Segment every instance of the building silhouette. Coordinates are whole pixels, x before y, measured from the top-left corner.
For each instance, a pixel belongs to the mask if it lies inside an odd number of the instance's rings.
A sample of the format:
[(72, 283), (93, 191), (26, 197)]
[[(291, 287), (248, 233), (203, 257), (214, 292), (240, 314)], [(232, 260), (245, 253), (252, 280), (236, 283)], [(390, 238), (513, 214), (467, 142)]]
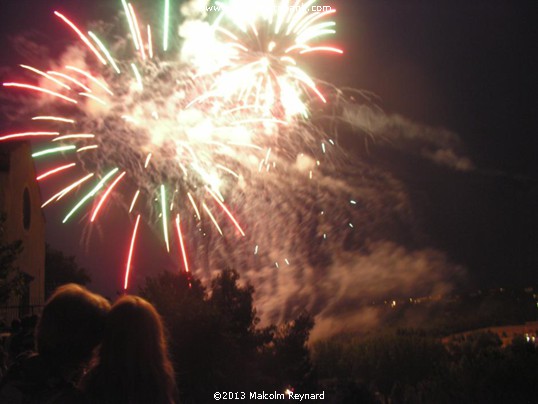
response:
[(31, 146), (29, 142), (0, 142), (0, 212), (6, 215), (4, 238), (6, 242), (22, 240), (23, 249), (15, 264), (24, 275), (24, 286), (22, 295), (17, 297), (11, 296), (6, 307), (0, 307), (0, 319), (8, 323), (14, 318), (32, 314), (38, 314), (43, 304), (45, 275), (44, 271), (45, 259), (45, 222), (41, 207), (41, 199), (39, 187), (36, 180), (36, 174), (33, 160), (31, 156)]

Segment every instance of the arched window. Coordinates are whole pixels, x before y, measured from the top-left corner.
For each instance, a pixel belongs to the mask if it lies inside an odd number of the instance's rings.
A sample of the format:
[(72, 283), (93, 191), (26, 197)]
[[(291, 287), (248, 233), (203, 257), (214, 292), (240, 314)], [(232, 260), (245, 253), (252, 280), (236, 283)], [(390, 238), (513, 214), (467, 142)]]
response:
[(28, 188), (25, 188), (23, 194), (23, 205), (22, 210), (23, 222), (23, 226), (25, 230), (29, 230), (31, 222), (31, 205), (30, 194)]

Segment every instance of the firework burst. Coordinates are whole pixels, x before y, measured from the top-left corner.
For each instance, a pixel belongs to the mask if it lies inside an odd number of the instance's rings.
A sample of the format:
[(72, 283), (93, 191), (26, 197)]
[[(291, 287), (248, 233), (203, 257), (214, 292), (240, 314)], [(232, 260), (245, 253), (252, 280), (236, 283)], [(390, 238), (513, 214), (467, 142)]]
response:
[(309, 12), (309, 7), (316, 2), (311, 0), (305, 4), (293, 3), (286, 1), (259, 1), (233, 0), (226, 3), (217, 1), (217, 7), (222, 10), (206, 34), (186, 45), (195, 49), (206, 48), (219, 50), (212, 53), (215, 57), (196, 57), (199, 72), (216, 75), (211, 89), (194, 101), (198, 102), (211, 98), (232, 101), (242, 109), (250, 109), (266, 117), (289, 120), (298, 115), (308, 118), (308, 100), (313, 93), (322, 103), (327, 102), (313, 80), (301, 67), (299, 60), (312, 53), (324, 52), (342, 54), (342, 50), (335, 47), (319, 44), (323, 37), (334, 34), (335, 21), (325, 21), (327, 17), (335, 13), (335, 8), (320, 12)]
[(82, 30), (68, 14), (55, 11), (55, 15), (80, 46), (71, 49), (75, 61), (68, 64), (51, 63), (49, 68), (20, 65), (29, 80), (13, 80), (3, 84), (8, 90), (33, 93), (30, 110), (40, 110), (30, 116), (31, 130), (0, 135), (0, 141), (35, 139), (34, 157), (43, 169), (37, 176), (39, 182), (56, 176), (65, 179), (65, 184), (43, 203), (43, 207), (70, 197), (63, 222), (86, 216), (90, 224), (97, 222), (111, 200), (123, 204), (133, 219), (123, 287), (128, 288), (141, 217), (151, 224), (160, 227), (164, 244), (170, 253), (174, 246), (184, 271), (190, 271), (186, 233), (205, 236), (212, 231), (225, 238), (244, 239), (258, 254), (258, 243), (249, 237), (244, 215), (251, 214), (243, 205), (241, 196), (247, 194), (252, 180), (277, 171), (277, 164), (293, 161), (300, 153), (296, 146), (319, 142), (313, 130), (307, 130), (310, 105), (315, 102), (326, 103), (325, 98), (313, 79), (300, 66), (301, 59), (314, 52), (343, 53), (339, 49), (319, 43), (324, 36), (334, 33), (334, 22), (324, 20), (336, 10), (313, 12), (284, 1), (249, 2), (237, 0), (217, 4), (221, 10), (213, 20), (204, 22), (204, 35), (189, 35), (182, 44), (182, 51), (195, 56), (187, 62), (171, 52), (170, 1), (164, 1), (162, 38), (156, 38), (152, 26), (144, 23), (131, 4), (121, 0), (131, 41), (132, 57), (116, 58), (98, 33)]

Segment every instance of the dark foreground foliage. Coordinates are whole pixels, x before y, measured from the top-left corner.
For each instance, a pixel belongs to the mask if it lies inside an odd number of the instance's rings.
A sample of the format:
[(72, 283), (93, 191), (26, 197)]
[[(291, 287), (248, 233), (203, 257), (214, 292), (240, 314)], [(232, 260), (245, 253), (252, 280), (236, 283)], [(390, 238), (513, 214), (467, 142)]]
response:
[(74, 256), (66, 256), (62, 251), (54, 249), (50, 245), (46, 244), (45, 263), (45, 297), (48, 298), (54, 291), (59, 286), (70, 283), (75, 283), (84, 286), (91, 282), (91, 278), (86, 270), (78, 265)]
[(200, 282), (187, 274), (164, 272), (154, 278), (148, 278), (140, 291), (141, 295), (153, 303), (163, 318), (168, 328), (171, 353), (174, 361), (182, 403), (201, 403), (214, 402), (213, 393), (217, 391), (245, 392), (262, 390), (283, 393), (290, 385), (297, 391), (314, 392), (317, 387), (308, 349), (306, 345), (313, 322), (309, 315), (301, 315), (293, 321), (279, 326), (257, 327), (259, 320), (253, 305), (253, 289), (250, 285), (240, 286), (237, 271), (225, 270), (213, 280), (209, 289), (204, 288)]
[(515, 339), (511, 345), (503, 348), (497, 335), (489, 333), (471, 335), (456, 344), (445, 346), (438, 340), (423, 333), (401, 332), (390, 335), (380, 335), (365, 339), (339, 338), (317, 343), (313, 350), (313, 356), (320, 381), (320, 388), (328, 390), (335, 403), (440, 403), (536, 403), (538, 395), (538, 348), (524, 339)]

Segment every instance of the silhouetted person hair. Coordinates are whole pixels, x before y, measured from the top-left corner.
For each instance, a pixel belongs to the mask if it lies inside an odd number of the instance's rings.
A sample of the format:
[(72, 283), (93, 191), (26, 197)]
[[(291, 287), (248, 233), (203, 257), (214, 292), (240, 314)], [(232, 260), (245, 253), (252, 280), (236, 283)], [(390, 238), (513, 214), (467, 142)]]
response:
[[(19, 355), (0, 382), (0, 403), (36, 403), (59, 404), (80, 404), (86, 402), (81, 391), (76, 388), (76, 383), (80, 380), (80, 376), (91, 358), (95, 348), (100, 342), (104, 332), (106, 316), (111, 305), (103, 298), (90, 292), (79, 285), (70, 284), (58, 288), (46, 303), (35, 330), (35, 340), (38, 353), (27, 353)], [(31, 320), (27, 325), (29, 332), (29, 341), (34, 341)]]
[(75, 368), (90, 360), (94, 349), (100, 342), (104, 332), (106, 316), (110, 309), (110, 305), (107, 300), (100, 296), (92, 293), (83, 287), (75, 284), (67, 284), (56, 289), (56, 290), (45, 304), (42, 315), (36, 327), (36, 346), (38, 354), (45, 360), (61, 368)]
[(130, 404), (146, 403), (163, 404), (174, 403), (176, 398), (176, 388), (173, 368), (169, 359), (163, 323), (159, 315), (153, 306), (142, 298), (131, 296), (123, 296), (113, 306), (108, 317), (103, 341), (93, 367), (89, 372), (83, 384), (88, 396), (92, 402), (99, 403)]

